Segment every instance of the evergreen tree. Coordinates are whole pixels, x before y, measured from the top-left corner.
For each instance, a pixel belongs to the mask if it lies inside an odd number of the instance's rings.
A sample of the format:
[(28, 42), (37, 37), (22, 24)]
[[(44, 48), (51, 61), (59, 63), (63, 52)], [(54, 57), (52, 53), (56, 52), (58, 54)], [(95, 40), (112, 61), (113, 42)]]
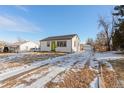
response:
[(124, 50), (124, 5), (119, 5), (121, 6), (116, 6), (114, 7), (114, 11), (113, 15), (116, 19), (115, 23), (114, 24), (115, 29), (114, 34), (112, 38), (113, 44), (114, 49), (120, 49)]

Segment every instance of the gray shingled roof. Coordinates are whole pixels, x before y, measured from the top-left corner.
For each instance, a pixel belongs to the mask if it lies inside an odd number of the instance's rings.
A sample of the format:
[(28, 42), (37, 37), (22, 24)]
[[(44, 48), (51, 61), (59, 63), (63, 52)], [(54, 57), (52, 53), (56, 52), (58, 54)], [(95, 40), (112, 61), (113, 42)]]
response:
[(55, 36), (45, 38), (39, 41), (45, 41), (58, 40), (64, 40), (71, 39), (75, 36), (77, 36), (77, 34), (70, 34), (72, 35), (67, 35)]

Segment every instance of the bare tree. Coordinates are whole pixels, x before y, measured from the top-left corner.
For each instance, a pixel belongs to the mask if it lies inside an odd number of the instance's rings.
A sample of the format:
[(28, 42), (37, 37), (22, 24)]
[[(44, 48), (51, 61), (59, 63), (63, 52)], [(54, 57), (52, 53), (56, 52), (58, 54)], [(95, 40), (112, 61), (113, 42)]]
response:
[(106, 40), (107, 50), (110, 51), (111, 49), (111, 45), (110, 44), (112, 33), (111, 34), (112, 31), (111, 30), (110, 23), (106, 21), (103, 17), (99, 17), (98, 23), (99, 21), (98, 27), (102, 27), (103, 29)]
[(107, 43), (107, 39), (105, 34), (106, 33), (102, 31), (103, 32), (99, 32), (97, 35), (97, 37), (95, 43), (96, 44), (100, 46), (105, 46)]
[(89, 45), (93, 46), (94, 44), (94, 42), (92, 38), (88, 38), (86, 42), (87, 45)]

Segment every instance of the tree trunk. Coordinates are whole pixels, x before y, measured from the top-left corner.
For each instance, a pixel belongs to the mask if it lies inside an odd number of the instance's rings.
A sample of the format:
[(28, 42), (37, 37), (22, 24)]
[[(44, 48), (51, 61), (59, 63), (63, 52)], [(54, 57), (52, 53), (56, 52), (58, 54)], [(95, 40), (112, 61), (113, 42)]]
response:
[(110, 51), (111, 50), (110, 41), (108, 41), (107, 44), (107, 51)]

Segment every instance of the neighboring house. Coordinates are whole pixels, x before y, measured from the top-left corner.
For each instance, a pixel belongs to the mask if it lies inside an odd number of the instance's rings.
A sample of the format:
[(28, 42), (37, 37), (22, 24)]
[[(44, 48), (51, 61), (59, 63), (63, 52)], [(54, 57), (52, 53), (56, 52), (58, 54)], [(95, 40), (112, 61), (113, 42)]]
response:
[(3, 52), (4, 48), (4, 46), (2, 45), (0, 45), (0, 52)]
[(79, 38), (77, 34), (73, 34), (69, 35), (65, 35), (57, 36), (50, 37), (40, 40), (40, 50), (43, 51), (50, 51), (65, 52), (79, 52), (80, 50), (80, 42)]
[(0, 41), (0, 52), (3, 52), (5, 45), (6, 44), (2, 41)]
[(39, 48), (39, 45), (31, 41), (25, 41), (23, 42), (18, 42), (14, 43), (11, 45), (9, 47), (10, 52), (23, 52), (32, 51), (33, 48), (33, 50)]
[(84, 44), (83, 46), (83, 50), (88, 51), (93, 51), (93, 47), (90, 45)]
[(83, 44), (80, 44), (80, 51), (83, 51)]

